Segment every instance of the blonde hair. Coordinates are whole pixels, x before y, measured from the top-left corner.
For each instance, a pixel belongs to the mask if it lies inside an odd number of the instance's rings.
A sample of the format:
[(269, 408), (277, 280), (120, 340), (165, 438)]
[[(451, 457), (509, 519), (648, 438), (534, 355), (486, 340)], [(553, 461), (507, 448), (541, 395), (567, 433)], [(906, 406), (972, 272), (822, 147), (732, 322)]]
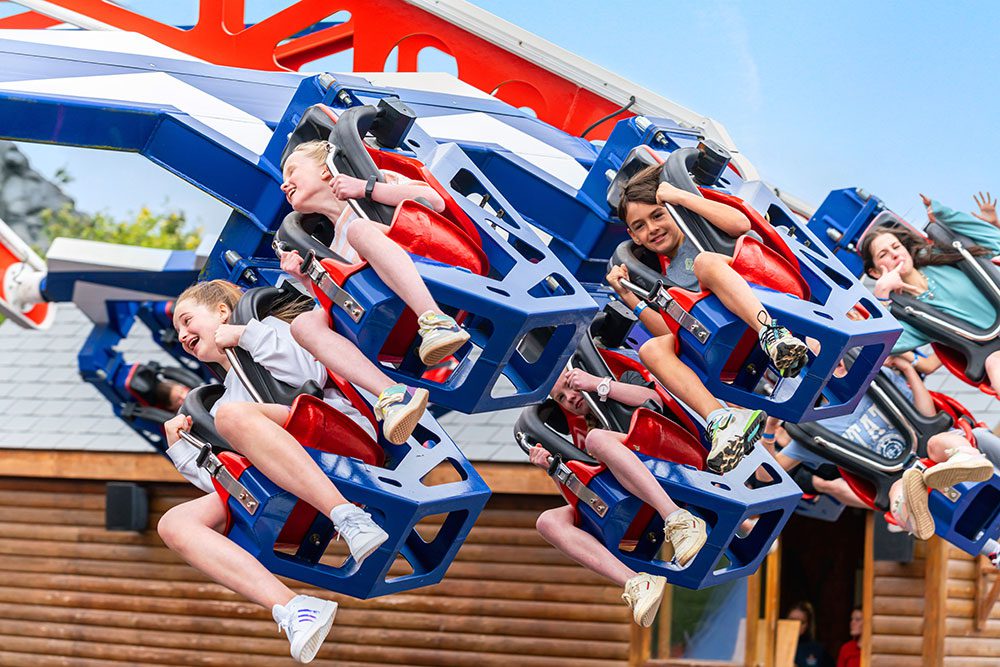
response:
[(195, 283), (182, 292), (175, 301), (175, 306), (186, 300), (192, 300), (196, 303), (211, 308), (223, 304), (227, 306), (231, 312), (235, 310), (236, 305), (243, 293), (239, 286), (226, 280), (217, 279), (209, 281)]
[(290, 155), (297, 153), (303, 153), (309, 158), (321, 165), (325, 165), (327, 156), (332, 152), (333, 148), (332, 144), (328, 141), (324, 140), (314, 140), (312, 141), (302, 142), (295, 147)]
[[(243, 295), (242, 289), (238, 285), (225, 280), (218, 279), (209, 281), (196, 283), (182, 292), (175, 301), (175, 306), (185, 300), (190, 299), (201, 305), (212, 308), (222, 305), (227, 306), (231, 313), (235, 311), (236, 305)], [(312, 299), (297, 294), (289, 298), (282, 298), (277, 301), (269, 315), (290, 323), (298, 315), (312, 310), (315, 305)]]

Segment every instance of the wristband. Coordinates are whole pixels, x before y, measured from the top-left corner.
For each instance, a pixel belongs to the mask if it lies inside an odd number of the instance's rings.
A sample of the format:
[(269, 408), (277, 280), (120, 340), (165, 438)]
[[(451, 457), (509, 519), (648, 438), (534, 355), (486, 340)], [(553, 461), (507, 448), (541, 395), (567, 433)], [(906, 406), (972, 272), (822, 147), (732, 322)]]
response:
[(378, 178), (374, 175), (370, 175), (366, 183), (365, 190), (365, 196), (364, 194), (366, 200), (371, 200), (374, 188)]
[(774, 440), (776, 434), (772, 433), (761, 433), (761, 438), (765, 440)]
[(647, 307), (647, 303), (641, 300), (633, 309), (633, 313), (638, 319), (641, 314)]

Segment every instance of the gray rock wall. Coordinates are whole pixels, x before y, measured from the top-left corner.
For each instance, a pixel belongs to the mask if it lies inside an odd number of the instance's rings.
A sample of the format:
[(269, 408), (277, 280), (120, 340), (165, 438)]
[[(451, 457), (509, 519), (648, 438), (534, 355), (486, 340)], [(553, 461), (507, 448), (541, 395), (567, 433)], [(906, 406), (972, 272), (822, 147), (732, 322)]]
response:
[(45, 249), (49, 246), (49, 240), (42, 230), (41, 212), (46, 209), (57, 210), (67, 205), (74, 209), (74, 201), (63, 192), (59, 186), (32, 169), (25, 155), (11, 142), (0, 141), (0, 218), (22, 238), (31, 245)]

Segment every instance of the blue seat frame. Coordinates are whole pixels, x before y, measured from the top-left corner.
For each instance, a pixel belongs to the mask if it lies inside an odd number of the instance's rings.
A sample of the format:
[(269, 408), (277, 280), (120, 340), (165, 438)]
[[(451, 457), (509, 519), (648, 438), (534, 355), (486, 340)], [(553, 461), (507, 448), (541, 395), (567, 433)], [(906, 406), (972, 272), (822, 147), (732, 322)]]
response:
[[(671, 584), (693, 589), (704, 588), (749, 575), (756, 571), (801, 498), (801, 490), (765, 450), (757, 448), (734, 469), (723, 476), (691, 467), (651, 458), (640, 454), (640, 458), (670, 497), (679, 505), (704, 519), (708, 526), (708, 538), (704, 547), (685, 568), (679, 569), (655, 557), (662, 543), (662, 520), (654, 515), (632, 552), (620, 549), (621, 542), (644, 503), (626, 491), (607, 469), (595, 477), (587, 486), (609, 506), (603, 518), (585, 503), (578, 503), (580, 525), (598, 539), (613, 554), (633, 570), (664, 576)], [(751, 489), (744, 484), (761, 465), (776, 481), (761, 488)], [(743, 521), (756, 516), (760, 517), (751, 532), (743, 539), (735, 534)]]
[[(275, 545), (298, 499), (272, 482), (255, 467), (247, 468), (237, 479), (259, 503), (252, 513), (237, 499), (230, 496), (228, 504), (233, 522), (228, 535), (273, 573), (363, 600), (439, 583), (491, 495), (490, 489), (450, 438), (430, 418), (423, 419), (416, 433), (427, 445), (392, 445), (382, 441), (390, 459), (398, 462), (392, 469), (368, 465), (358, 460), (306, 448), (310, 456), (350, 502), (362, 504), (391, 537), (359, 567), (350, 557), (339, 566), (319, 562), (335, 532), (330, 518), (317, 514), (306, 538), (294, 555), (275, 550)], [(451, 466), (463, 480), (429, 486), (420, 481), (439, 465)], [(415, 527), (425, 518), (444, 514), (441, 527), (429, 543), (422, 538)], [(390, 575), (390, 568), (401, 557), (413, 568), (410, 574)]]

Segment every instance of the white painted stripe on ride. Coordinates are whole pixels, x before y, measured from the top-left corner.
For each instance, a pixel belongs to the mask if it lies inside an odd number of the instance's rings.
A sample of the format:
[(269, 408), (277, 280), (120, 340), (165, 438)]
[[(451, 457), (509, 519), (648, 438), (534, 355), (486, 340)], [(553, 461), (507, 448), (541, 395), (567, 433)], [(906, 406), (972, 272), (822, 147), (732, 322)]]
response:
[(49, 272), (89, 271), (143, 271), (160, 272), (164, 270), (174, 251), (170, 250), (123, 245), (86, 240), (60, 237), (54, 240), (47, 254), (47, 262)]
[(536, 167), (575, 189), (580, 189), (587, 175), (588, 171), (570, 155), (518, 129), (482, 112), (467, 113), (420, 118), (416, 122), (427, 133), (438, 140), (465, 141), (495, 144), (515, 154)]
[(263, 153), (273, 133), (263, 121), (220, 99), (163, 72), (73, 77), (0, 83), (0, 90), (55, 95), (61, 97), (128, 102), (172, 108), (188, 115), (259, 156)]
[[(74, 29), (58, 29), (60, 25), (44, 30), (0, 30), (0, 37), (11, 40), (65, 47), (117, 53), (122, 53), (195, 62), (206, 62), (198, 58), (159, 43), (139, 33), (119, 31), (94, 31)], [(62, 23), (63, 28), (68, 27)]]

